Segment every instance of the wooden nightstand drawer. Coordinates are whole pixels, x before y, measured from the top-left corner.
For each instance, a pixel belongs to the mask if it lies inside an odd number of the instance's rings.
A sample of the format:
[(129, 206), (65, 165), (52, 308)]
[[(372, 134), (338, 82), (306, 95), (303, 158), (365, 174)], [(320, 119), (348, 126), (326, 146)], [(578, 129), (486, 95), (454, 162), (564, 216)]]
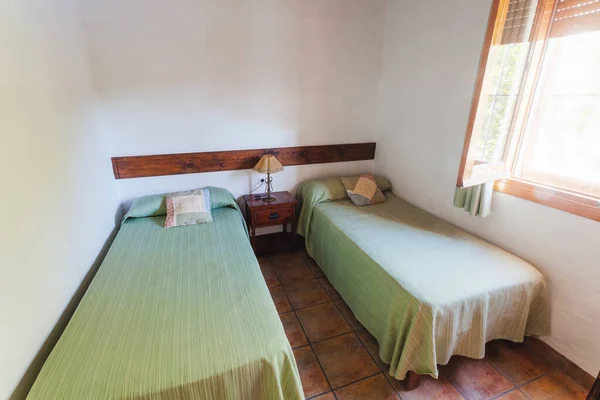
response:
[(261, 211), (255, 211), (255, 217), (257, 226), (262, 226), (279, 225), (292, 222), (293, 213), (293, 209), (289, 207), (283, 208), (272, 209)]

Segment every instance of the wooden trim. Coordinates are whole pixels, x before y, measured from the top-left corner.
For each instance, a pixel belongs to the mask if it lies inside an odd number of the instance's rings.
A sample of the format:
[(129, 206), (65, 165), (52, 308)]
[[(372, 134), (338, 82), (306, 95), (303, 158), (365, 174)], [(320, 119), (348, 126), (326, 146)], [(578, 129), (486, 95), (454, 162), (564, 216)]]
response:
[(495, 27), (490, 46), (501, 45), (502, 39), (504, 32), (506, 21), (507, 16), (510, 6), (510, 0), (501, 0), (498, 7), (497, 15), (495, 21)]
[(139, 156), (117, 157), (112, 158), (113, 171), (116, 179), (123, 179), (210, 172), (252, 169), (264, 154), (274, 154), (284, 166), (289, 166), (341, 162), (367, 160), (371, 160), (375, 158), (376, 143), (372, 143), (347, 144), (314, 146), (306, 146), (279, 148), (208, 152), (177, 154)]
[(468, 157), (478, 108), (485, 75), (486, 68), (489, 56), (490, 49), (492, 45), (496, 28), (496, 24), (500, 5), (503, 0), (493, 0), (489, 16), (482, 52), (479, 64), (477, 78), (474, 91), (467, 128), (459, 170), (459, 174), (457, 180), (457, 187), (463, 187), (466, 179), (471, 173), (472, 166), (467, 166)]
[(112, 158), (111, 160), (112, 164), (113, 172), (116, 179), (120, 179), (120, 175), (117, 158)]
[(534, 182), (542, 182), (549, 186), (561, 188), (564, 190), (583, 194), (589, 197), (600, 197), (600, 183), (596, 182), (586, 181), (578, 179), (554, 174), (543, 171), (539, 171), (534, 169), (527, 169), (523, 165), (519, 174), (514, 176), (518, 179)]
[(600, 197), (589, 196), (584, 194), (545, 185), (529, 181), (514, 178), (497, 182), (494, 190), (505, 193), (563, 211), (600, 222)]

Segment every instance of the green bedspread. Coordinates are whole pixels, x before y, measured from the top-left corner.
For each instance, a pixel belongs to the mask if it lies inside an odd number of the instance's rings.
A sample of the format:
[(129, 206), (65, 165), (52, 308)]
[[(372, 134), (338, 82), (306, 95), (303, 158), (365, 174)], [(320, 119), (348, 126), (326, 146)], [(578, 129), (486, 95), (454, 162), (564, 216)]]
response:
[(27, 399), (62, 399), (302, 399), (303, 394), (294, 356), (248, 240), (243, 221), (232, 195), (222, 189), (210, 188), (213, 211), (214, 223), (168, 229), (163, 228), (164, 198), (152, 196), (138, 202), (127, 216), (106, 258), (66, 329), (44, 366)]
[(485, 343), (493, 339), (506, 339), (520, 343), (526, 335), (546, 335), (549, 330), (549, 314), (545, 281), (542, 275), (530, 264), (412, 205), (388, 192), (388, 202), (366, 207), (356, 207), (348, 200), (328, 201), (328, 193), (337, 193), (324, 181), (312, 181), (298, 189), (303, 214), (310, 210), (310, 218), (301, 214), (308, 250), (360, 321), (379, 342), (381, 359), (390, 366), (389, 373), (397, 379), (404, 379), (408, 370), (438, 378), (437, 364), (447, 364), (452, 354), (482, 359), (485, 352)]

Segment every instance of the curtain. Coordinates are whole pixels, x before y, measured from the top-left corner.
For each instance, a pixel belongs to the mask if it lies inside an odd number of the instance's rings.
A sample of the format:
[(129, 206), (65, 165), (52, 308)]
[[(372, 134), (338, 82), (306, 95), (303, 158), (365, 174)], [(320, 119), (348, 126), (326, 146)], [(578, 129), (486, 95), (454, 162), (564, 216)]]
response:
[(494, 187), (494, 181), (466, 188), (457, 188), (455, 193), (454, 202), (454, 207), (463, 208), (473, 216), (484, 218), (491, 214), (491, 204)]

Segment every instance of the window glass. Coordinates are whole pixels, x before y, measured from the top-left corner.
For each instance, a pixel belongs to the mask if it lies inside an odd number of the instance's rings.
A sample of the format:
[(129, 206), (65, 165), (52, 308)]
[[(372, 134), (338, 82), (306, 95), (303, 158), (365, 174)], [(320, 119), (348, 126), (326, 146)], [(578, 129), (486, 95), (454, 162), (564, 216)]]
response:
[(524, 178), (596, 195), (600, 195), (600, 31), (560, 37), (549, 40), (538, 84), (534, 95), (532, 108), (524, 134), (523, 141), (520, 151), (515, 175)]

